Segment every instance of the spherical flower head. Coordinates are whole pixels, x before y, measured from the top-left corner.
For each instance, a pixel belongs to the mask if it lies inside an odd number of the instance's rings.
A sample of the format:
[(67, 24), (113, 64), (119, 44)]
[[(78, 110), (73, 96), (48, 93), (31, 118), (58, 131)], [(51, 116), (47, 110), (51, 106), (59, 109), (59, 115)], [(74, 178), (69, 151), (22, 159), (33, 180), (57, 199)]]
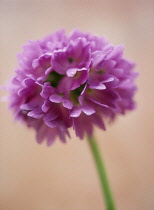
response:
[(66, 142), (66, 136), (70, 136), (68, 129), (72, 127), (79, 138), (83, 139), (84, 135), (92, 136), (94, 124), (105, 131), (104, 119), (113, 120), (119, 114), (124, 114), (128, 110), (132, 110), (136, 107), (133, 98), (136, 88), (134, 80), (138, 74), (134, 70), (135, 64), (129, 60), (123, 57), (123, 46), (114, 46), (103, 37), (98, 37), (87, 33), (83, 33), (78, 30), (74, 30), (68, 37), (64, 30), (60, 30), (55, 33), (48, 36), (41, 40), (31, 41), (26, 45), (23, 46), (23, 52), (18, 55), (18, 67), (15, 71), (15, 75), (9, 86), (9, 96), (10, 108), (12, 108), (16, 119), (21, 120), (28, 126), (36, 129), (36, 137), (39, 144), (46, 138), (48, 146), (52, 144), (58, 135), (62, 142)]

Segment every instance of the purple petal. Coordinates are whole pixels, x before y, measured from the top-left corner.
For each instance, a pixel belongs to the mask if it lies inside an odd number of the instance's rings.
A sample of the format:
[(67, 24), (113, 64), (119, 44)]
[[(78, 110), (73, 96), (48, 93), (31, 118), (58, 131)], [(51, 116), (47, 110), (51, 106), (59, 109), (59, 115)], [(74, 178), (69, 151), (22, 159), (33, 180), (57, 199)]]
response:
[(51, 102), (48, 100), (47, 100), (43, 103), (42, 107), (42, 111), (46, 113), (47, 112), (48, 112), (51, 106)]
[(79, 120), (79, 118), (73, 118), (73, 129), (75, 130), (76, 136), (80, 138), (81, 139), (83, 139), (84, 135), (84, 126), (82, 126)]
[(41, 144), (43, 142), (44, 138), (46, 135), (47, 128), (45, 124), (42, 124), (37, 130), (36, 128), (37, 133), (36, 138), (38, 143)]
[(45, 123), (48, 127), (53, 128), (55, 128), (57, 124), (56, 121), (45, 121)]
[(76, 74), (77, 70), (76, 68), (70, 68), (72, 69), (68, 69), (66, 73), (68, 77), (72, 77)]
[(31, 117), (38, 119), (42, 118), (43, 117), (43, 113), (36, 113), (35, 111), (31, 111), (27, 114), (30, 118)]
[(68, 109), (72, 109), (73, 105), (73, 103), (68, 99), (63, 98), (62, 101), (63, 106)]
[(45, 82), (47, 83), (44, 83), (44, 85), (42, 89), (42, 92), (40, 94), (42, 97), (46, 99), (47, 98), (52, 94), (55, 92), (54, 88), (51, 86), (49, 82)]
[(96, 114), (94, 114), (93, 116), (92, 114), (92, 119), (94, 124), (95, 124), (99, 127), (104, 130), (106, 130), (105, 127), (104, 123), (101, 116), (100, 116)]
[(96, 52), (92, 53), (93, 61), (93, 67), (94, 67), (100, 63), (102, 60), (103, 62), (104, 57), (105, 59), (106, 54), (101, 51), (94, 51)]
[(43, 119), (45, 123), (46, 122), (52, 121), (56, 119), (58, 119), (56, 118), (60, 115), (59, 114), (56, 110), (55, 108), (54, 110), (54, 106), (51, 110), (50, 108), (50, 111), (49, 111), (45, 114)]
[(108, 108), (108, 105), (104, 104), (103, 104), (100, 102), (93, 99), (89, 97), (88, 98), (88, 99), (97, 104), (104, 107)]
[(83, 71), (87, 71), (87, 69), (85, 68), (80, 68), (82, 69), (78, 68), (70, 68), (72, 69), (68, 69), (66, 73), (68, 77), (74, 77), (77, 72)]
[(103, 83), (99, 83), (99, 84), (94, 86), (90, 85), (89, 88), (91, 89), (95, 89), (102, 90), (106, 89), (106, 87)]
[(26, 87), (32, 86), (34, 84), (34, 80), (33, 80), (30, 78), (25, 78), (27, 79), (23, 80), (22, 84)]
[(117, 60), (116, 61), (120, 59), (122, 57), (123, 53), (124, 46), (122, 45), (118, 45), (120, 46), (114, 47), (114, 48), (111, 52), (107, 57), (108, 61), (109, 59), (113, 60)]
[(84, 105), (82, 109), (83, 112), (87, 115), (91, 115), (95, 113), (95, 111), (94, 107), (93, 107), (89, 104), (88, 103)]
[(74, 108), (73, 109), (71, 113), (70, 112), (70, 117), (75, 117), (75, 118), (80, 116), (80, 115), (82, 111), (81, 107), (76, 107)]
[(49, 99), (50, 101), (56, 103), (60, 103), (61, 102), (63, 97), (57, 94), (54, 94), (50, 96)]

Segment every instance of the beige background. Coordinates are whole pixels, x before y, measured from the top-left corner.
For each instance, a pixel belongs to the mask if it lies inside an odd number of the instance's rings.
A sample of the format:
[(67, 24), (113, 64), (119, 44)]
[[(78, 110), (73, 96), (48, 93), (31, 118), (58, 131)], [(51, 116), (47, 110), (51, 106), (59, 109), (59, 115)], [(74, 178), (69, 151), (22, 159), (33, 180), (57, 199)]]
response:
[[(137, 81), (139, 88), (136, 98), (138, 105), (138, 109), (124, 117), (120, 117), (116, 123), (108, 127), (106, 133), (96, 129), (96, 135), (104, 157), (115, 197), (118, 210), (154, 210), (154, 97), (154, 86), (153, 82), (154, 74), (154, 1), (136, 0), (120, 0), (116, 1), (112, 0), (101, 1), (97, 0), (85, 0), (81, 1), (75, 0), (46, 0), (42, 1), (32, 0), (0, 0), (0, 84), (2, 85), (13, 74), (13, 70), (17, 64), (16, 56), (17, 52), (21, 51), (21, 45), (27, 42), (27, 40), (34, 40), (54, 31), (60, 28), (65, 28), (68, 32), (74, 28), (79, 28), (84, 31), (90, 31), (99, 35), (104, 35), (115, 44), (119, 44), (123, 43), (125, 46), (125, 55), (133, 59), (137, 64), (137, 70), (141, 73)], [(7, 103), (0, 103), (0, 210), (100, 210), (105, 209), (102, 199), (97, 176), (89, 149), (86, 140), (80, 141), (73, 135), (66, 145), (61, 144), (58, 140), (52, 147), (48, 148), (44, 144), (40, 146), (35, 142), (34, 131), (26, 129), (23, 125), (13, 122), (13, 118), (7, 107)], [(1, 89), (0, 96), (6, 95)]]

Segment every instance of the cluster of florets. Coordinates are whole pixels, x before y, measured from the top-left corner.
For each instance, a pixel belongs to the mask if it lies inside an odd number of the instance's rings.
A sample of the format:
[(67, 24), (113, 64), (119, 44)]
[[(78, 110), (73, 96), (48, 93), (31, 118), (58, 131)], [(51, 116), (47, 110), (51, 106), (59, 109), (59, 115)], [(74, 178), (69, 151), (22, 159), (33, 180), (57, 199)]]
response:
[(32, 127), (36, 130), (37, 136), (37, 140), (40, 144), (46, 138), (48, 145), (52, 144), (58, 135), (63, 143), (67, 135), (69, 136), (68, 128), (73, 127), (77, 136), (82, 139), (86, 133), (91, 137), (93, 132), (93, 126), (96, 125), (105, 130), (104, 119), (107, 118), (113, 120), (117, 114), (124, 114), (125, 111), (134, 109), (135, 105), (133, 99), (134, 93), (136, 89), (134, 82), (136, 75), (133, 71), (134, 63), (123, 57), (123, 46), (114, 46), (107, 41), (102, 37), (98, 37), (87, 33), (83, 33), (77, 30), (73, 31), (68, 37), (63, 29), (57, 32), (41, 40), (31, 41), (26, 45), (23, 46), (23, 52), (18, 55), (18, 67), (15, 71), (15, 76), (12, 81), (9, 89), (10, 93), (10, 106), (14, 111), (16, 119), (20, 119), (24, 121), (28, 127)]

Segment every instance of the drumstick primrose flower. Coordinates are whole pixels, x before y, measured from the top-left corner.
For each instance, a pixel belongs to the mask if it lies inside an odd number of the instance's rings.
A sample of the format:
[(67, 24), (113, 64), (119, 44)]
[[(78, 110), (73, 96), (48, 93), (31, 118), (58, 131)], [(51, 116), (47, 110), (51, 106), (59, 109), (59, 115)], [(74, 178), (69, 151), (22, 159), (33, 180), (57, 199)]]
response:
[(68, 129), (72, 127), (79, 138), (83, 140), (84, 134), (92, 137), (94, 124), (105, 131), (104, 119), (107, 118), (113, 120), (119, 114), (124, 114), (127, 110), (131, 110), (135, 108), (135, 104), (133, 98), (136, 88), (134, 81), (137, 74), (133, 71), (135, 64), (127, 59), (123, 58), (123, 46), (114, 46), (103, 37), (98, 37), (87, 33), (83, 33), (78, 30), (74, 30), (68, 37), (64, 30), (60, 30), (55, 33), (48, 36), (41, 40), (31, 41), (27, 44), (23, 46), (23, 52), (18, 54), (18, 65), (14, 77), (9, 85), (9, 90), (10, 94), (9, 98), (10, 108), (14, 111), (15, 119), (22, 120), (27, 126), (36, 129), (36, 137), (39, 144), (46, 138), (48, 146), (52, 144), (58, 135), (62, 142), (66, 142), (66, 136), (70, 137)]
[(107, 210), (115, 210), (115, 206), (112, 197), (105, 170), (96, 142), (93, 138), (93, 129), (95, 125), (105, 131), (104, 119), (112, 121), (120, 114), (124, 114), (129, 110), (135, 109), (135, 103), (133, 98), (137, 88), (134, 82), (137, 74), (134, 70), (135, 64), (131, 61), (123, 57), (123, 46), (114, 46), (103, 37), (98, 37), (89, 33), (84, 33), (78, 30), (74, 30), (71, 34), (67, 36), (64, 30), (60, 30), (55, 33), (48, 36), (43, 39), (35, 41), (29, 41), (29, 43), (23, 46), (23, 51), (18, 54), (18, 66), (15, 71), (15, 75), (8, 85), (9, 95), (9, 105), (13, 112), (16, 120), (20, 120), (28, 126), (35, 129), (37, 142), (41, 143), (46, 139), (47, 145), (51, 145), (58, 136), (62, 142), (66, 143), (66, 136), (70, 137), (68, 128), (73, 128), (77, 136), (83, 140), (85, 133), (88, 137), (88, 141), (91, 148), (98, 171), (100, 177), (101, 185), (105, 199)]

